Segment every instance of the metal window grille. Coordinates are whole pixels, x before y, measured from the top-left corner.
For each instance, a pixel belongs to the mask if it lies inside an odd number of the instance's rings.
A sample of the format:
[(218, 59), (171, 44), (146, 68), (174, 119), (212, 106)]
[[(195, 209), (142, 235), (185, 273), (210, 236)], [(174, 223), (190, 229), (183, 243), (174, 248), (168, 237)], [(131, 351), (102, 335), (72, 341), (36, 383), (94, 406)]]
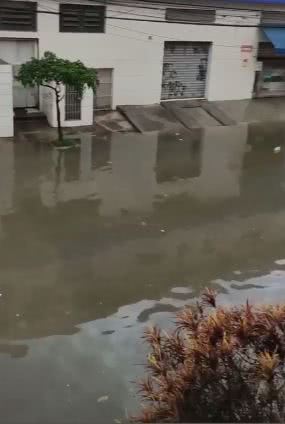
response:
[(11, 1), (0, 0), (0, 30), (28, 31), (37, 31), (37, 2)]
[(97, 79), (98, 81), (94, 98), (94, 110), (110, 110), (112, 107), (112, 79), (113, 69), (109, 68), (102, 68), (97, 70)]
[(65, 120), (71, 121), (72, 120), (80, 120), (81, 118), (81, 97), (77, 90), (73, 88), (75, 87), (66, 86), (65, 97)]
[(281, 25), (285, 25), (285, 12), (279, 11), (263, 11), (261, 17), (261, 23), (264, 25), (275, 26)]
[(92, 33), (104, 33), (105, 29), (105, 6), (95, 6), (72, 4), (60, 4), (60, 32), (69, 32)]
[(167, 8), (166, 11), (166, 20), (169, 21), (181, 21), (188, 22), (211, 23), (215, 22), (216, 14), (215, 10), (207, 9), (185, 9)]

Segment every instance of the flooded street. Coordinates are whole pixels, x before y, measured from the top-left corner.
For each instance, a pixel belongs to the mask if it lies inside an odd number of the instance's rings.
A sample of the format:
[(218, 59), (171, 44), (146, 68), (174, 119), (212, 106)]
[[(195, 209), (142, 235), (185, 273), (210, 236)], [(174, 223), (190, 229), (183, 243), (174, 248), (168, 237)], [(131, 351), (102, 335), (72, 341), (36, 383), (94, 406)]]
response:
[(194, 300), (205, 286), (217, 288), (221, 302), (236, 303), (246, 300), (273, 302), (285, 300), (285, 125), (279, 122), (222, 127), (150, 135), (117, 133), (100, 137), (85, 133), (80, 137), (81, 148), (60, 152), (38, 142), (32, 133), (28, 142), (0, 142), (0, 368), (1, 372), (0, 401), (2, 422), (6, 424), (70, 424), (119, 423), (137, 411), (138, 401), (133, 383), (143, 372), (142, 364), (145, 360), (145, 346), (140, 342), (143, 329), (150, 323), (158, 323), (167, 329), (171, 326), (175, 312), (184, 305)]

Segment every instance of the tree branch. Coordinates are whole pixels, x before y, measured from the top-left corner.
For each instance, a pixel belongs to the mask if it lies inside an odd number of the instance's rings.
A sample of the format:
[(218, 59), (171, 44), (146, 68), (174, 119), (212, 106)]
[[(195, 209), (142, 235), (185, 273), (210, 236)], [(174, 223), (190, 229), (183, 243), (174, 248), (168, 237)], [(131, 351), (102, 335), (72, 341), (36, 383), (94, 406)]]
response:
[(49, 88), (54, 90), (55, 92), (56, 90), (56, 88), (48, 84), (40, 84), (41, 86)]

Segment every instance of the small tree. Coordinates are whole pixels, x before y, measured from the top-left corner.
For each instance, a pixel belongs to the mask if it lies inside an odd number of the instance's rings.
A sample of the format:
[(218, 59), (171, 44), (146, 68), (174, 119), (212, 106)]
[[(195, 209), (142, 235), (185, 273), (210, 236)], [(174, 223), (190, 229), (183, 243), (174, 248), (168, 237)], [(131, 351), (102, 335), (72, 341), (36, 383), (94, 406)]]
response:
[(141, 415), (133, 421), (146, 423), (165, 422), (262, 422), (284, 422), (285, 418), (285, 305), (254, 307), (248, 304), (240, 307), (222, 307), (216, 306), (215, 292), (207, 290), (196, 307), (187, 308), (178, 314), (176, 331), (169, 335), (156, 327), (147, 331), (145, 337), (151, 349), (148, 359), (149, 376), (140, 383), (140, 391), (147, 403)]
[(87, 68), (81, 61), (76, 61), (74, 62), (57, 57), (54, 53), (47, 51), (41, 59), (32, 58), (31, 60), (21, 66), (17, 79), (25, 86), (40, 86), (47, 87), (54, 91), (55, 95), (57, 115), (58, 134), (59, 142), (63, 143), (63, 135), (61, 121), (60, 103), (64, 97), (63, 90), (64, 86), (70, 86), (77, 90), (80, 97), (82, 97), (84, 90), (86, 86), (90, 88), (95, 92), (97, 79), (96, 74), (96, 70)]

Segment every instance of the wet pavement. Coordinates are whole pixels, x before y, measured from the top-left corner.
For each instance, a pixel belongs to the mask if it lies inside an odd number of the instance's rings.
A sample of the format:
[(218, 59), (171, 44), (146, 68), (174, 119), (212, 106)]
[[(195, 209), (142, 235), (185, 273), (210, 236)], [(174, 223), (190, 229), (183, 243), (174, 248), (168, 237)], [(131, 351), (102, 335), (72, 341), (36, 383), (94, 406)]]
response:
[(133, 381), (144, 372), (145, 347), (140, 340), (143, 329), (150, 323), (158, 323), (165, 328), (171, 327), (175, 312), (184, 305), (192, 302), (205, 286), (217, 288), (220, 302), (239, 303), (248, 298), (252, 301), (273, 302), (285, 300), (285, 123), (275, 123), (242, 125), (233, 127), (215, 127), (202, 130), (161, 133), (148, 135), (119, 133), (100, 135), (84, 133), (73, 136), (81, 140), (81, 147), (60, 153), (47, 145), (38, 143), (39, 134), (30, 133), (14, 143), (0, 140), (0, 365), (2, 381), (0, 388), (1, 420), (7, 424), (67, 424), (120, 423), (139, 406)]
[(241, 123), (241, 122), (245, 122), (249, 123), (254, 122), (269, 122), (273, 120), (276, 121), (284, 121), (285, 117), (285, 104), (284, 97), (269, 97), (267, 98), (261, 98), (238, 100), (216, 101), (208, 103), (213, 107), (216, 108), (222, 112), (233, 121)]

